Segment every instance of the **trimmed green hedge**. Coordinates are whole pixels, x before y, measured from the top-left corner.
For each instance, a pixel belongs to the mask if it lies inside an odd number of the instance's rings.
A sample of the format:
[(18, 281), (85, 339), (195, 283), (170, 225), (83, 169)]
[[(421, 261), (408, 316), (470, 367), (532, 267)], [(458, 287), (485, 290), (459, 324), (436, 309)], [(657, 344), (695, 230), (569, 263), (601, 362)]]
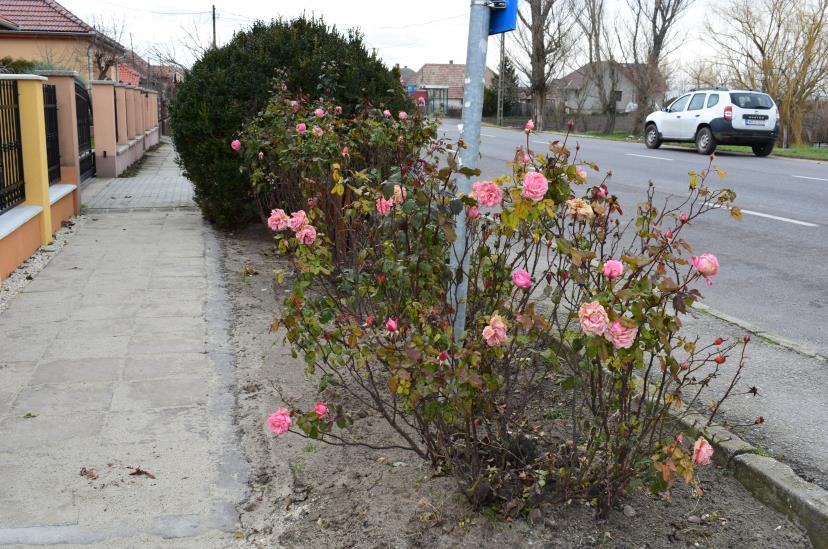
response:
[(398, 70), (388, 70), (375, 55), (367, 50), (358, 31), (352, 30), (344, 34), (327, 25), (320, 19), (302, 17), (291, 21), (275, 20), (269, 23), (257, 22), (248, 30), (237, 34), (227, 45), (207, 53), (196, 63), (181, 84), (171, 109), (172, 135), (184, 172), (194, 183), (196, 200), (206, 219), (224, 228), (239, 226), (256, 218), (257, 210), (248, 175), (240, 171), (239, 155), (230, 149), (230, 144), (246, 121), (256, 116), (273, 92), (274, 79), (284, 80), (291, 92), (305, 94), (312, 98), (323, 96), (341, 104), (346, 112), (363, 100), (398, 110), (413, 107), (400, 84)]

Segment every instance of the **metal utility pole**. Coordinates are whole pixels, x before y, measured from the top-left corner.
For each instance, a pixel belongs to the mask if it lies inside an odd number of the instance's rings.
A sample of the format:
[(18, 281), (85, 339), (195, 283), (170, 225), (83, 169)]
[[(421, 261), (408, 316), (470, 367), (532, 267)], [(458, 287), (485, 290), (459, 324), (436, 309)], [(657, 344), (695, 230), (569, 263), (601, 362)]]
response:
[[(465, 74), (465, 80), (461, 126), (461, 138), (467, 147), (460, 150), (460, 166), (475, 169), (478, 165), (487, 51), (490, 21), (490, 9), (488, 0), (471, 0), (471, 5)], [(455, 311), (454, 334), (457, 341), (465, 328), (468, 286), (467, 274), (470, 263), (470, 252), (466, 248), (466, 222), (465, 209), (456, 216), (456, 238), (452, 245), (450, 260), (450, 266), (455, 277), (456, 287), (449, 300)], [(468, 194), (471, 190), (471, 178), (460, 173), (457, 178), (458, 192)]]
[(500, 47), (500, 65), (498, 79), (498, 91), (497, 114), (497, 125), (502, 127), (504, 112), (503, 106), (504, 100), (504, 81), (505, 59), (505, 33), (501, 34)]
[(215, 5), (212, 5), (212, 35), (213, 33), (212, 45), (213, 49), (216, 49), (216, 12)]

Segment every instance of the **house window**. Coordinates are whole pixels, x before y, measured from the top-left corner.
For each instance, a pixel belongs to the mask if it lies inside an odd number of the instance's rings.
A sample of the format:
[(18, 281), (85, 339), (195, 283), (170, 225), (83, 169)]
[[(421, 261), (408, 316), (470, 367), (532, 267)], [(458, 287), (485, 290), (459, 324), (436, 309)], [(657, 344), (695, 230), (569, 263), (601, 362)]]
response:
[(613, 90), (612, 95), (612, 97), (613, 101), (617, 102), (622, 101), (622, 91), (620, 90)]

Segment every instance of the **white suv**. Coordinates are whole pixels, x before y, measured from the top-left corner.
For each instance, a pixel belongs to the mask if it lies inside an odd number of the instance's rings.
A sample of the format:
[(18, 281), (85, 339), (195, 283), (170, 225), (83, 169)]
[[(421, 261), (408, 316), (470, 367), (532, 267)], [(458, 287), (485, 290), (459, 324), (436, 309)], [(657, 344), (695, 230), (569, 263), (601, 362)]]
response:
[(752, 90), (732, 90), (718, 87), (694, 90), (679, 97), (667, 107), (648, 116), (645, 123), (645, 143), (648, 148), (657, 149), (663, 141), (694, 141), (698, 152), (704, 154), (711, 154), (718, 144), (749, 145), (756, 156), (767, 156), (772, 150), (779, 131), (779, 109), (769, 95)]

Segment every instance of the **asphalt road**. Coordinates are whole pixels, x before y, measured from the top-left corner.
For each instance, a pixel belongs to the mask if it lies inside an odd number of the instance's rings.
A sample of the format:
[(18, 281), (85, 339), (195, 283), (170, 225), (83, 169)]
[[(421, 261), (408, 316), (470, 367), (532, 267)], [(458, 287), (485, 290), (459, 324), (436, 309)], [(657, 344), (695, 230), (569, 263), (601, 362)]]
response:
[[(715, 175), (707, 181), (711, 187), (725, 186), (734, 190), (744, 215), (741, 221), (732, 220), (726, 211), (712, 212), (703, 220), (704, 226), (691, 227), (686, 239), (694, 245), (694, 253), (713, 252), (721, 262), (714, 286), (701, 288), (707, 306), (757, 326), (767, 332), (795, 342), (828, 357), (828, 163), (722, 152), (714, 163), (729, 174), (722, 182)], [(667, 146), (651, 151), (642, 144), (570, 136), (569, 147), (580, 144), (579, 158), (597, 162), (602, 172), (589, 172), (590, 183), (601, 181), (606, 172), (611, 171), (608, 187), (630, 211), (643, 197), (649, 181), (653, 181), (661, 198), (686, 195), (688, 187), (688, 171), (702, 171), (707, 166), (708, 158), (689, 149)], [(481, 133), (481, 167), (483, 177), (494, 177), (508, 172), (507, 162), (513, 159), (515, 148), (526, 143), (525, 134), (516, 130), (484, 127)], [(548, 141), (564, 138), (559, 133), (531, 134), (529, 144), (535, 152), (547, 151)], [(458, 121), (448, 120), (440, 129), (449, 140), (459, 137)]]

